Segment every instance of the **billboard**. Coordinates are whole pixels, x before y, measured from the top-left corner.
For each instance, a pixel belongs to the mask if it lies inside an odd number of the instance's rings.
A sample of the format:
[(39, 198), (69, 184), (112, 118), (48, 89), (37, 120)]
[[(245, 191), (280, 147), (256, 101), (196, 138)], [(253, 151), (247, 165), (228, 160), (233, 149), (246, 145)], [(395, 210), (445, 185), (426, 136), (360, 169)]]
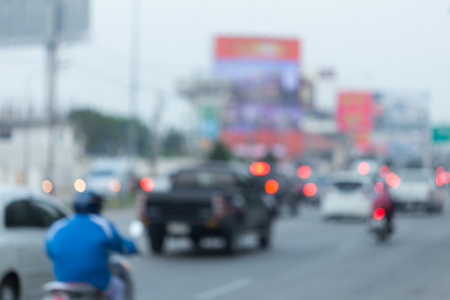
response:
[(366, 151), (370, 151), (372, 146), (371, 139), (371, 135), (373, 127), (373, 100), (372, 93), (368, 91), (343, 91), (338, 94), (338, 103), (336, 115), (337, 126), (340, 132), (348, 133), (352, 135), (355, 147), (359, 150)]
[(218, 136), (220, 128), (220, 117), (219, 119), (220, 114), (218, 105), (213, 103), (202, 103), (200, 106), (200, 132), (201, 136), (210, 140), (216, 140)]
[(89, 24), (89, 0), (0, 0), (0, 46), (5, 46), (25, 44), (41, 44), (49, 41), (52, 34), (52, 28), (51, 24), (53, 11), (55, 14), (54, 22), (56, 29), (59, 41), (72, 41), (82, 39), (87, 36)]
[(376, 130), (400, 129), (403, 130), (424, 129), (428, 127), (429, 116), (428, 109), (428, 98), (425, 93), (411, 92), (402, 92), (378, 91), (373, 93), (374, 109), (374, 125)]
[(377, 91), (373, 93), (374, 108), (374, 132), (377, 142), (377, 147), (385, 149), (385, 155), (394, 159), (401, 165), (406, 165), (410, 160), (420, 159), (425, 157), (430, 138), (428, 100), (427, 93), (417, 92), (385, 91)]
[[(231, 83), (231, 92), (223, 113), (221, 137), (237, 154), (247, 156), (251, 155), (262, 156), (271, 151), (281, 156), (300, 154), (301, 147), (294, 144), (285, 136), (295, 134), (295, 141), (300, 142), (299, 126), (303, 113), (299, 98), (300, 72), (300, 42), (294, 39), (254, 38), (226, 37), (217, 37), (215, 43), (215, 76)], [(257, 136), (265, 136), (270, 138), (262, 139)]]

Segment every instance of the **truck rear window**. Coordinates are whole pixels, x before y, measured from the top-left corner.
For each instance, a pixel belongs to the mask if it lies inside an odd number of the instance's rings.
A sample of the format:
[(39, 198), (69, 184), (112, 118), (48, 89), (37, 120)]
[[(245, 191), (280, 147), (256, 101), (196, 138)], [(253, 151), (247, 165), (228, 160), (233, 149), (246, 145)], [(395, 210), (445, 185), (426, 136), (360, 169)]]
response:
[(218, 172), (210, 172), (206, 171), (202, 172), (196, 172), (183, 172), (178, 174), (173, 177), (173, 187), (209, 187), (232, 186), (238, 184), (235, 177), (232, 173)]
[(362, 183), (358, 182), (353, 182), (347, 181), (349, 182), (336, 182), (334, 183), (334, 187), (339, 190), (342, 191), (348, 192), (357, 190), (363, 187)]

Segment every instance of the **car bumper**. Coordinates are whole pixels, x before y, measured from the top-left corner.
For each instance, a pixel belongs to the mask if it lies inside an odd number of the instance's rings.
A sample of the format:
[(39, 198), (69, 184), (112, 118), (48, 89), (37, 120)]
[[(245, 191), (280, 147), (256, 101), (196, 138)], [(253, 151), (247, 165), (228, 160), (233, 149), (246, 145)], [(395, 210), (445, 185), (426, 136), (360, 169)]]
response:
[(194, 236), (198, 237), (209, 236), (223, 236), (229, 232), (233, 227), (234, 224), (231, 219), (221, 219), (209, 218), (192, 220), (185, 218), (176, 218), (172, 219), (153, 219), (148, 222), (149, 226), (161, 233), (167, 236), (181, 237), (186, 236)]
[(327, 217), (347, 217), (366, 218), (371, 215), (371, 208), (370, 203), (362, 203), (343, 205), (331, 203), (323, 203), (321, 208), (321, 212), (322, 216)]

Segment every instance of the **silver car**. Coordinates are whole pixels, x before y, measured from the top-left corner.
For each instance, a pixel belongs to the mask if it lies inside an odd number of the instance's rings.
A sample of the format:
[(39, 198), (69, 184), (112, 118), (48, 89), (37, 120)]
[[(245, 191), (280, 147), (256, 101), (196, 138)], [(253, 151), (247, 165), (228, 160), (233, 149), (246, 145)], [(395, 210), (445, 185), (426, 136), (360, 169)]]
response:
[(439, 190), (434, 180), (434, 177), (432, 171), (425, 169), (414, 169), (402, 169), (398, 171), (398, 175), (400, 178), (401, 182), (397, 188), (391, 189), (391, 196), (395, 203), (397, 208), (410, 210), (411, 209), (422, 209), (431, 212), (440, 212), (443, 208), (443, 200), (439, 195)]
[(0, 186), (0, 252), (1, 256), (0, 265), (0, 299), (6, 300), (27, 299), (34, 299), (41, 298), (43, 294), (42, 285), (47, 282), (53, 280), (53, 274), (50, 260), (48, 259), (45, 251), (44, 240), (47, 228), (55, 221), (66, 216), (68, 212), (63, 205), (51, 196), (20, 186)]

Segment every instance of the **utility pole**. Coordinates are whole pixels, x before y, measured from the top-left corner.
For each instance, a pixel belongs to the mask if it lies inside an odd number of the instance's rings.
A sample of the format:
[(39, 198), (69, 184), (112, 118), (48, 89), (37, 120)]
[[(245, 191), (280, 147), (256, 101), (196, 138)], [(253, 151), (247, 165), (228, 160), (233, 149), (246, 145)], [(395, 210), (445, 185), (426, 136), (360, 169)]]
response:
[(129, 117), (130, 121), (128, 126), (127, 139), (127, 161), (130, 167), (132, 164), (132, 158), (137, 152), (137, 129), (135, 121), (137, 120), (137, 109), (139, 93), (139, 76), (140, 34), (140, 0), (133, 0), (131, 33), (130, 50), (129, 88)]
[(46, 179), (52, 182), (54, 178), (55, 156), (55, 113), (56, 91), (57, 54), (59, 33), (60, 29), (61, 19), (59, 1), (55, 0), (49, 0), (49, 35), (46, 47), (47, 64), (46, 68), (47, 86), (46, 88), (47, 92), (46, 99), (47, 97), (48, 121), (48, 145), (47, 158)]
[(25, 184), (30, 184), (30, 164), (31, 144), (30, 140), (31, 136), (30, 134), (32, 119), (32, 81), (38, 73), (30, 73), (28, 77), (27, 77), (25, 81), (24, 90), (26, 93), (24, 98), (26, 99), (27, 103), (25, 103), (26, 110), (24, 126), (24, 131), (23, 152), (23, 175)]
[(160, 150), (161, 141), (158, 135), (159, 127), (161, 116), (164, 110), (164, 96), (162, 92), (160, 92), (157, 97), (157, 104), (154, 109), (152, 118), (151, 122), (152, 126), (151, 125), (152, 145), (150, 162), (151, 164), (151, 171), (154, 175), (158, 174), (157, 162), (157, 158), (159, 154)]

